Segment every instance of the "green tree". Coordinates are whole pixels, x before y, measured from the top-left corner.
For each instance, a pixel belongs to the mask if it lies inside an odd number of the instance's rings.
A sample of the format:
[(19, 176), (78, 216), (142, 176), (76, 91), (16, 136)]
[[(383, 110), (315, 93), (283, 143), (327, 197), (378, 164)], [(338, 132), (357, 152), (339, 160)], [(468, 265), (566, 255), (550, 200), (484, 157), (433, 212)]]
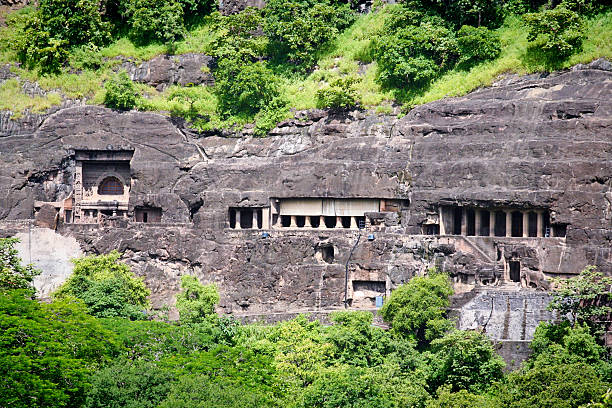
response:
[(181, 277), (181, 286), (182, 292), (177, 295), (176, 307), (179, 311), (181, 323), (199, 323), (215, 313), (215, 306), (219, 301), (220, 297), (215, 284), (202, 285), (195, 276), (185, 275)]
[(144, 361), (131, 362), (117, 359), (114, 364), (98, 371), (92, 378), (92, 383), (87, 392), (85, 408), (155, 408), (166, 398), (175, 379), (176, 373), (169, 369), (161, 367), (156, 363)]
[(612, 279), (597, 271), (594, 266), (588, 266), (578, 276), (567, 279), (555, 280), (553, 299), (549, 305), (549, 309), (558, 311), (562, 318), (569, 318), (572, 323), (588, 324), (597, 336), (603, 334), (612, 311)]
[(473, 394), (465, 390), (460, 390), (456, 392), (452, 392), (450, 386), (446, 386), (440, 388), (437, 392), (437, 399), (428, 401), (427, 408), (501, 408), (500, 403), (493, 398), (487, 395), (481, 395)]
[(60, 298), (70, 296), (80, 299), (84, 302), (91, 314), (98, 317), (121, 317), (133, 319), (139, 319), (144, 317), (143, 311), (149, 306), (147, 297), (150, 293), (141, 278), (135, 277), (127, 265), (118, 261), (120, 254), (115, 250), (106, 255), (89, 256), (72, 260), (75, 265), (73, 273), (69, 279), (55, 292), (54, 296)]
[(35, 301), (26, 299), (24, 291), (0, 292), (0, 391), (0, 407), (22, 408), (41, 407), (39, 408), (78, 407), (82, 405), (91, 374), (118, 351), (112, 333), (105, 330), (96, 319), (86, 314), (84, 306), (73, 302), (57, 301), (50, 304), (40, 304)]
[(527, 38), (530, 43), (530, 47), (528, 51), (533, 55), (540, 54), (544, 59), (550, 63), (554, 63), (567, 58), (580, 49), (583, 41), (584, 25), (582, 18), (577, 13), (562, 6), (558, 6), (551, 10), (545, 10), (538, 13), (529, 13), (522, 16), (529, 30)]
[(407, 283), (399, 287), (393, 291), (390, 298), (380, 310), (382, 317), (391, 324), (393, 330), (403, 335), (416, 340), (423, 346), (426, 342), (438, 337), (453, 325), (446, 318), (446, 310), (450, 304), (449, 297), (454, 294), (447, 274), (431, 273), (426, 276), (415, 276)]
[(128, 20), (128, 33), (132, 40), (140, 44), (144, 44), (152, 42), (172, 43), (182, 38), (185, 34), (184, 17), (184, 13), (182, 5), (180, 1), (152, 0), (125, 0), (121, 2), (121, 13), (123, 18)]
[(106, 82), (105, 87), (106, 92), (104, 98), (104, 105), (112, 109), (125, 110), (131, 110), (136, 105), (136, 93), (134, 85), (125, 71), (121, 71)]
[(490, 340), (483, 334), (472, 331), (453, 330), (440, 339), (436, 339), (431, 343), (430, 366), (430, 373), (427, 382), (432, 391), (443, 385), (450, 385), (452, 393), (462, 390), (466, 390), (470, 392), (483, 392), (494, 382), (502, 379), (505, 364), (502, 358), (496, 354)]
[(13, 246), (20, 241), (16, 238), (0, 238), (0, 291), (5, 291), (9, 290), (22, 289), (27, 290), (29, 296), (35, 295), (35, 290), (32, 285), (33, 278), (42, 272), (31, 265), (22, 266), (22, 259), (18, 256), (18, 252)]
[(297, 64), (301, 64), (306, 68), (311, 68), (317, 60), (317, 55), (321, 48), (351, 24), (355, 17), (348, 4), (327, 0), (320, 1), (310, 0), (268, 0), (264, 12), (264, 31), (270, 40), (272, 54), (284, 56), (290, 61)]

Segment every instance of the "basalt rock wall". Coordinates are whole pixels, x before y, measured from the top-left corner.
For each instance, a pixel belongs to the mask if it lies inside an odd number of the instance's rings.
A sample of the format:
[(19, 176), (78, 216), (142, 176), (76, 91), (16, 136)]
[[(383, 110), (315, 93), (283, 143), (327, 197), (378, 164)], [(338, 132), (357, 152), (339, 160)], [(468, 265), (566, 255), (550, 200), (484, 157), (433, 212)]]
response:
[[(33, 227), (19, 220), (32, 219), (35, 201), (59, 202), (71, 194), (74, 182), (75, 150), (132, 149), (129, 218), (104, 218), (100, 224), (57, 223), (56, 233), (76, 239), (85, 253), (102, 253), (117, 249), (151, 289), (153, 306), (173, 305), (181, 274), (195, 274), (204, 282), (217, 282), (221, 295), (220, 311), (238, 314), (256, 314), (327, 310), (342, 307), (345, 296), (353, 308), (373, 308), (367, 291), (389, 290), (434, 266), (452, 274), (459, 297), (455, 308), (468, 311), (460, 319), (464, 327), (480, 326), (487, 309), (475, 300), (483, 288), (516, 292), (510, 305), (531, 305), (534, 291), (546, 289), (550, 276), (570, 276), (591, 264), (612, 275), (612, 71), (590, 67), (546, 76), (512, 77), (461, 98), (450, 98), (418, 107), (402, 118), (361, 112), (333, 113), (321, 111), (299, 112), (294, 119), (281, 123), (265, 138), (253, 138), (246, 132), (229, 137), (199, 135), (161, 115), (136, 112), (120, 113), (96, 106), (61, 109), (45, 118), (40, 125), (29, 128), (5, 126), (0, 139), (0, 234), (9, 237)], [(320, 197), (394, 199), (403, 203), (397, 214), (382, 214), (380, 224), (368, 223), (366, 230), (342, 229), (273, 228), (238, 230), (229, 228), (229, 208), (268, 207), (273, 199)], [(423, 235), (427, 224), (439, 222), (440, 205), (482, 208), (547, 209), (551, 225), (563, 225), (564, 237), (474, 237), (446, 234)], [(496, 316), (495, 333), (510, 333), (508, 340), (528, 340), (538, 319), (524, 319), (522, 330), (506, 329)], [(162, 207), (161, 223), (137, 223), (130, 217), (138, 206)], [(520, 262), (521, 282), (508, 281), (510, 262)], [(495, 309), (506, 313), (504, 300)]]

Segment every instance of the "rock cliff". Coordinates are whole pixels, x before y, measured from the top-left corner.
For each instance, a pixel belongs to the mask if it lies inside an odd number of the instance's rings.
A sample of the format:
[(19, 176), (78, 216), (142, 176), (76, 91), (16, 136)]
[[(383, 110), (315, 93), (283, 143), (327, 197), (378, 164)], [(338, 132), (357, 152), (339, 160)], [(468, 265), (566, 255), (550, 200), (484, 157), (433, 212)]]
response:
[[(332, 113), (321, 111), (298, 112), (295, 118), (278, 125), (267, 138), (252, 138), (247, 130), (231, 137), (198, 134), (162, 115), (137, 112), (117, 112), (99, 107), (83, 106), (61, 109), (29, 124), (3, 125), (0, 140), (0, 235), (9, 236), (32, 231), (36, 202), (60, 203), (74, 194), (76, 151), (133, 151), (130, 166), (129, 210), (125, 217), (99, 215), (97, 223), (57, 222), (56, 233), (76, 240), (85, 253), (103, 253), (116, 248), (152, 290), (153, 306), (173, 305), (181, 274), (195, 274), (202, 282), (217, 282), (221, 295), (220, 311), (240, 315), (264, 315), (343, 308), (345, 296), (350, 307), (373, 309), (375, 296), (387, 294), (396, 286), (433, 266), (451, 273), (459, 294), (455, 303), (462, 327), (481, 327), (490, 305), (497, 339), (529, 340), (538, 319), (526, 314), (502, 318), (516, 308), (539, 308), (546, 303), (536, 292), (548, 288), (549, 277), (573, 275), (591, 263), (610, 275), (612, 266), (612, 73), (603, 61), (552, 75), (510, 76), (489, 87), (459, 98), (450, 98), (417, 107), (401, 118), (364, 112)], [(364, 214), (367, 228), (310, 228), (300, 220), (274, 213), (277, 203), (299, 200), (381, 200), (381, 210)], [(272, 212), (261, 227), (237, 229), (236, 214), (255, 214), (262, 209)], [(143, 208), (161, 209), (160, 223), (135, 222), (134, 213)], [(522, 319), (522, 329), (504, 327)], [(27, 251), (38, 251), (34, 237)], [(501, 289), (495, 301), (486, 299)]]

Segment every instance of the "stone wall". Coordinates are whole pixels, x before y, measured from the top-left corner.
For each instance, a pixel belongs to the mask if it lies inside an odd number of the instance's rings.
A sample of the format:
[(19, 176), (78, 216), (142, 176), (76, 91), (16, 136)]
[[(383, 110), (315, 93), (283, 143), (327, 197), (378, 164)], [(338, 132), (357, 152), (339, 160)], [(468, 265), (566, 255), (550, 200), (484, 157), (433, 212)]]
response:
[[(571, 276), (591, 264), (612, 275), (612, 101), (612, 72), (592, 66), (547, 76), (509, 77), (492, 86), (459, 98), (450, 98), (417, 107), (402, 118), (359, 111), (333, 114), (322, 111), (297, 112), (295, 118), (279, 124), (266, 138), (253, 138), (248, 133), (199, 135), (161, 115), (136, 112), (121, 113), (94, 106), (66, 108), (45, 117), (39, 126), (17, 128), (0, 136), (0, 236), (24, 233), (25, 224), (10, 221), (31, 218), (34, 200), (53, 202), (71, 189), (75, 149), (104, 149), (109, 146), (135, 150), (131, 162), (130, 218), (136, 207), (161, 207), (161, 223), (147, 224), (109, 218), (101, 225), (58, 224), (56, 233), (76, 240), (84, 253), (104, 253), (116, 248), (152, 290), (152, 304), (157, 307), (174, 303), (182, 274), (195, 274), (203, 282), (217, 282), (221, 293), (220, 312), (246, 316), (332, 310), (344, 307), (346, 269), (349, 282), (347, 296), (350, 305), (364, 309), (373, 308), (372, 299), (384, 283), (385, 292), (434, 266), (451, 273), (459, 298), (495, 293), (491, 327), (526, 327), (509, 330), (505, 340), (528, 340), (538, 320), (551, 317), (542, 312), (545, 302), (536, 300), (551, 276)], [(345, 229), (280, 228), (239, 230), (229, 228), (229, 208), (270, 208), (272, 198), (360, 198), (398, 200), (406, 204), (395, 213), (369, 213), (367, 230)], [(568, 226), (565, 238), (482, 237), (422, 235), (424, 224), (438, 222), (440, 204), (492, 208), (546, 209), (552, 222)], [(459, 309), (467, 327), (486, 313), (483, 304), (466, 302)], [(520, 262), (521, 282), (508, 282), (508, 262)], [(511, 300), (506, 291), (516, 291), (519, 300)], [(504, 326), (509, 298), (509, 325)]]

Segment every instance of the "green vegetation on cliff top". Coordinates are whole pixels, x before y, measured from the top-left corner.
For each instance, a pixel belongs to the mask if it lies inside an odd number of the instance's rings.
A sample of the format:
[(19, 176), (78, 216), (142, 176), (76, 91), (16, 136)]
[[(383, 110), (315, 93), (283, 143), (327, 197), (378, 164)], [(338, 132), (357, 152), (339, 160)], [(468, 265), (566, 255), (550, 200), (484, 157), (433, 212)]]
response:
[[(7, 16), (7, 26), (0, 29), (0, 63), (12, 63), (11, 71), (18, 76), (0, 83), (0, 109), (13, 111), (15, 118), (27, 110), (41, 112), (61, 102), (62, 98), (85, 99), (87, 103), (162, 112), (184, 117), (200, 130), (233, 127), (256, 121), (256, 130), (262, 135), (277, 122), (291, 115), (289, 111), (323, 107), (341, 109), (355, 106), (383, 113), (402, 105), (404, 112), (417, 105), (446, 97), (460, 96), (480, 87), (490, 85), (502, 75), (557, 70), (603, 57), (612, 58), (612, 10), (602, 1), (563, 0), (558, 2), (510, 0), (497, 3), (496, 8), (477, 1), (450, 2), (444, 7), (434, 0), (406, 0), (396, 5), (377, 5), (367, 14), (354, 13), (347, 4), (333, 1), (294, 0), (287, 2), (271, 0), (263, 10), (249, 9), (237, 15), (224, 17), (203, 2), (179, 1), (170, 9), (155, 1), (148, 14), (141, 10), (140, 0), (118, 0), (117, 9), (98, 14), (95, 0), (76, 2), (77, 17), (63, 18), (56, 13), (57, 0), (41, 0), (39, 8), (27, 7)], [(190, 52), (213, 55), (217, 62), (212, 68), (217, 83), (214, 87), (172, 85), (161, 92), (143, 83), (130, 87), (108, 84), (117, 79), (117, 66), (126, 60), (138, 63), (162, 54), (181, 54)], [(115, 104), (106, 94), (110, 90), (122, 89), (137, 96), (113, 95), (129, 104)], [(24, 91), (24, 84), (36, 82), (47, 94), (32, 96)], [(206, 5), (191, 13), (192, 3)]]

